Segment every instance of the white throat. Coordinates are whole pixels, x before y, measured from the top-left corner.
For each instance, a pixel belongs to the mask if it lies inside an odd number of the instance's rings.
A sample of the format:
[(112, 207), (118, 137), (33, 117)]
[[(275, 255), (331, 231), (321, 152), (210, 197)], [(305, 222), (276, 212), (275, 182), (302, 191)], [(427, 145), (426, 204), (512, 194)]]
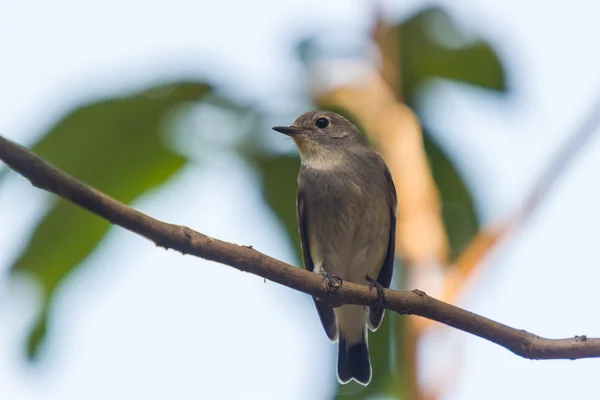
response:
[(322, 170), (331, 170), (336, 168), (342, 165), (344, 156), (342, 152), (334, 151), (324, 151), (320, 150), (322, 151), (300, 153), (301, 159), (301, 163), (306, 167), (311, 169)]

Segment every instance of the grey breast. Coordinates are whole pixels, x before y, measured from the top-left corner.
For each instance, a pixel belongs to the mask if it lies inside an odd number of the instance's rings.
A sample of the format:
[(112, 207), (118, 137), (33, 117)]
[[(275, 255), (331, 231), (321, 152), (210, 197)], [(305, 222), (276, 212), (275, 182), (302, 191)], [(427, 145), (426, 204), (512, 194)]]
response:
[(343, 164), (330, 170), (320, 170), (302, 167), (299, 176), (299, 184), (304, 195), (309, 245), (316, 272), (321, 269), (356, 283), (365, 283), (367, 274), (375, 280), (385, 257), (388, 241), (390, 222), (390, 207), (387, 183), (382, 165), (373, 158), (378, 156), (369, 150), (360, 154), (349, 155)]

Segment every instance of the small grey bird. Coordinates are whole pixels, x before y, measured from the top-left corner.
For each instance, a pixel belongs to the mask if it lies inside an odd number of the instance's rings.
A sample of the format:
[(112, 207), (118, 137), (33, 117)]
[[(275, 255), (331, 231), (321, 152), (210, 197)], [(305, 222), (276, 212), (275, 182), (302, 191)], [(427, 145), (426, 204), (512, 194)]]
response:
[[(359, 284), (368, 284), (389, 288), (392, 280), (394, 260), (397, 201), (395, 187), (389, 171), (382, 158), (368, 147), (367, 141), (355, 126), (343, 117), (333, 112), (311, 111), (302, 115), (290, 126), (277, 126), (274, 130), (288, 135), (294, 140), (301, 157), (301, 166), (298, 177), (297, 212), (304, 266), (307, 270)], [(337, 373), (340, 383), (347, 383), (353, 379), (365, 386), (369, 383), (372, 375), (367, 340), (367, 325), (373, 332), (380, 326), (384, 315), (384, 309), (357, 305), (344, 305), (335, 309), (313, 297), (320, 320), (329, 339), (333, 342), (339, 339)]]

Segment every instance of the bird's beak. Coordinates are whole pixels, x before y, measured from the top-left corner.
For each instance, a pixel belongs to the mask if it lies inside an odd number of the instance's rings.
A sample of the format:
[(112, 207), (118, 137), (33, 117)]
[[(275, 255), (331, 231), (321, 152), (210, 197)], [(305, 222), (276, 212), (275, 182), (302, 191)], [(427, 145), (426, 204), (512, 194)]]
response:
[(289, 136), (293, 136), (302, 132), (302, 128), (291, 126), (277, 126), (272, 128), (274, 130), (281, 133), (285, 134)]

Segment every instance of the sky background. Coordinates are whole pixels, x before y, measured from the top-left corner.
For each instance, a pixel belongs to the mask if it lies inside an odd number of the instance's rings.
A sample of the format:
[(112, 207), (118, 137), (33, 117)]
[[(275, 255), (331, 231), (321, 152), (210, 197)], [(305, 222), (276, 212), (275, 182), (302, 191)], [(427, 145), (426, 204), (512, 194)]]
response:
[[(37, 368), (29, 368), (22, 354), (22, 339), (35, 311), (35, 293), (26, 279), (9, 283), (0, 275), (0, 399), (209, 398), (313, 399), (329, 397), (335, 389), (335, 347), (326, 341), (309, 297), (222, 265), (154, 248), (148, 241), (121, 229), (112, 229), (87, 263), (64, 284), (52, 324), (51, 345)], [(121, 1), (0, 1), (0, 134), (27, 145), (64, 113), (84, 100), (118, 94), (164, 78), (179, 76), (213, 77), (238, 96), (290, 114), (298, 109), (290, 94), (301, 80), (302, 67), (294, 55), (294, 43), (307, 32), (368, 29), (370, 9), (368, 1), (189, 1)], [(484, 222), (500, 220), (519, 204), (551, 155), (575, 129), (600, 93), (600, 57), (597, 51), (599, 5), (589, 1), (446, 1), (438, 3), (415, 1), (383, 1), (390, 19), (408, 14), (428, 4), (444, 4), (455, 18), (496, 45), (508, 72), (513, 95), (504, 100), (446, 83), (433, 83), (429, 89), (438, 103), (431, 107), (435, 138), (445, 147), (469, 184)], [(582, 335), (600, 337), (600, 321), (595, 312), (600, 301), (598, 255), (600, 139), (588, 143), (526, 226), (491, 254), (458, 305), (506, 324), (550, 338)], [(222, 153), (207, 165), (190, 163), (165, 185), (138, 200), (133, 206), (157, 218), (185, 225), (209, 235), (240, 244), (248, 244), (283, 261), (294, 262), (293, 252), (273, 215), (264, 206), (256, 178), (234, 154)], [(424, 384), (435, 384), (436, 371), (456, 371), (443, 399), (598, 398), (598, 360), (560, 361), (527, 361), (498, 346), (460, 332), (451, 332), (452, 343), (433, 336), (422, 344)], [(23, 245), (49, 197), (13, 173), (0, 186), (0, 273), (6, 270)], [(292, 146), (274, 134), (276, 145)]]

